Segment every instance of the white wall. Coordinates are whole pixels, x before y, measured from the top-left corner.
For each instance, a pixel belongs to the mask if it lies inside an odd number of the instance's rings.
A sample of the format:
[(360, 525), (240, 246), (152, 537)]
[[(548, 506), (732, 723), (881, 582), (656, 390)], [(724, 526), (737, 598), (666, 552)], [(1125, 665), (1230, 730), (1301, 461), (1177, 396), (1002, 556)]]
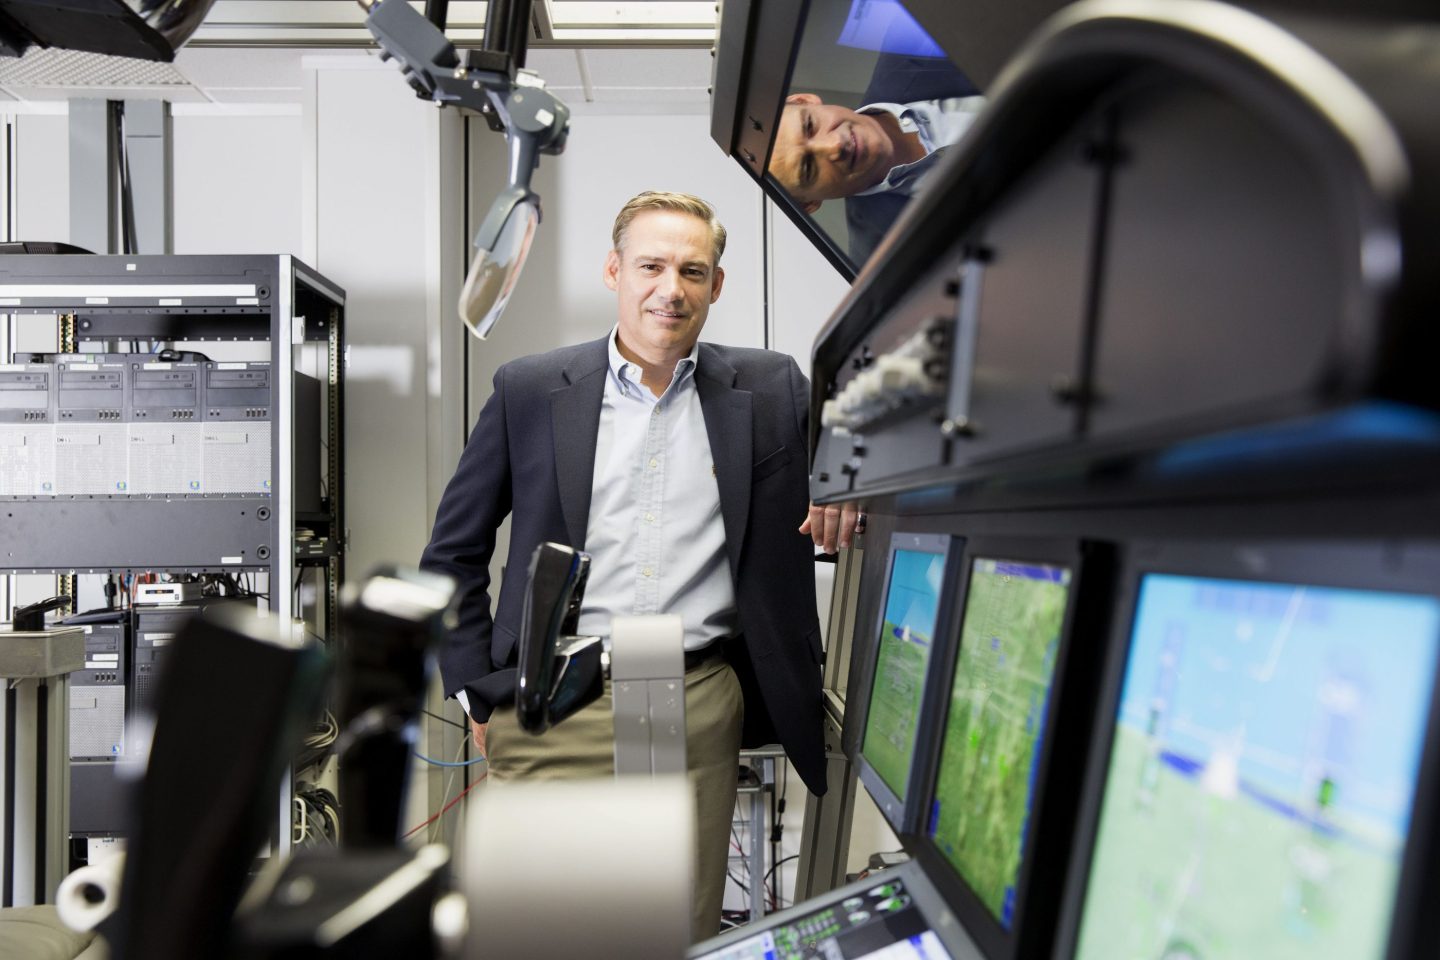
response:
[[(308, 58), (307, 140), (313, 133), (313, 180), (304, 187), (314, 197), (312, 222), (305, 227), (308, 260), (347, 293), (346, 323), (349, 346), (346, 387), (347, 525), (350, 529), (349, 578), (357, 578), (382, 563), (416, 564), (428, 538), (430, 523), (426, 465), (429, 457), (430, 319), (458, 294), (458, 280), (446, 297), (436, 290), (442, 215), (452, 203), (458, 216), (460, 184), (446, 197), (433, 191), (442, 176), (439, 147), (442, 127), (458, 125), (458, 117), (417, 99), (394, 68), (367, 55)], [(449, 243), (452, 250), (461, 241), (457, 226)]]
[(300, 103), (221, 108), (209, 105), (176, 104), (172, 121), (174, 252), (190, 254), (300, 254), (302, 197), (300, 170), (302, 123)]
[(21, 114), (16, 117), (15, 174), (16, 240), (49, 241), (69, 241), (69, 179), (68, 114)]

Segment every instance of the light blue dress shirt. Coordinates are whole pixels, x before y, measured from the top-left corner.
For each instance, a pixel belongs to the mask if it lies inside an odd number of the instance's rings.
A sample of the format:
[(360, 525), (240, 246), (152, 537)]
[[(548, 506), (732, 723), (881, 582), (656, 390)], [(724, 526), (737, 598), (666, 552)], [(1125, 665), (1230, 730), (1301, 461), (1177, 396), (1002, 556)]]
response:
[(916, 134), (927, 153), (915, 162), (894, 165), (881, 182), (857, 195), (861, 196), (890, 192), (912, 196), (918, 191), (924, 177), (939, 160), (944, 148), (958, 141), (967, 132), (986, 103), (984, 95), (970, 97), (917, 101), (902, 104), (890, 103), (875, 103), (858, 108), (861, 113), (887, 112), (896, 117), (902, 132)]
[(609, 361), (600, 414), (585, 549), (593, 558), (579, 621), (581, 634), (607, 636), (614, 615), (678, 614), (683, 621), (685, 649), (695, 650), (736, 632), (738, 620), (715, 469), (695, 378), (698, 347), (678, 361), (671, 382), (659, 397), (641, 383), (642, 368), (626, 361), (617, 348), (616, 330), (609, 337)]

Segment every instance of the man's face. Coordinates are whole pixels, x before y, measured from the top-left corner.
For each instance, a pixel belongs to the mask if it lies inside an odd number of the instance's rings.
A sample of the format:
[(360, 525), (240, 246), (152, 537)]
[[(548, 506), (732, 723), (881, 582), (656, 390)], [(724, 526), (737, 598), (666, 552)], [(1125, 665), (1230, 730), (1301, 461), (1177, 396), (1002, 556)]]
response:
[(609, 252), (604, 269), (605, 285), (618, 294), (620, 342), (647, 359), (678, 358), (690, 352), (704, 325), (709, 307), (719, 297), (725, 273), (715, 265), (712, 239), (708, 225), (701, 219), (676, 211), (652, 210), (639, 213), (631, 222), (624, 238), (624, 250)]
[(895, 145), (875, 116), (859, 113), (846, 107), (824, 104), (816, 95), (801, 93), (787, 97), (768, 170), (794, 199), (811, 212), (824, 200), (852, 196), (878, 184), (895, 164)]

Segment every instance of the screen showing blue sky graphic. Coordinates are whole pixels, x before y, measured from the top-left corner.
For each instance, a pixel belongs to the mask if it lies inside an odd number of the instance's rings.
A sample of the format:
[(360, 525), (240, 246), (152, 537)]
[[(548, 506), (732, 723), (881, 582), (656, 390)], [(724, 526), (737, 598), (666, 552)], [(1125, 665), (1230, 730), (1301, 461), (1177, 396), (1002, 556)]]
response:
[(1440, 602), (1427, 596), (1151, 574), (1141, 582), (1082, 924), (1079, 957), (1160, 956), (1181, 948), (1208, 957), (1357, 958), (1384, 956), (1430, 706), (1440, 631)]
[(914, 640), (929, 644), (934, 634), (942, 585), (944, 558), (941, 554), (908, 550), (896, 550), (886, 602), (885, 620), (896, 628), (908, 630)]
[(931, 658), (943, 580), (944, 554), (910, 550), (895, 550), (876, 654), (876, 666), (867, 713), (861, 753), (900, 801), (905, 799), (913, 760), (915, 736)]

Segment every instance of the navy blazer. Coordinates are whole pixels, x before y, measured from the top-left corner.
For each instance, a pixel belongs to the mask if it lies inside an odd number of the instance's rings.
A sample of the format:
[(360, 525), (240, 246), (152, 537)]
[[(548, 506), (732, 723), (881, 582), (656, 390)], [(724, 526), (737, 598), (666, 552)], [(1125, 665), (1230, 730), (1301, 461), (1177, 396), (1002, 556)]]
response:
[[(439, 507), (432, 537), (420, 563), (423, 568), (448, 574), (472, 589), (441, 649), (440, 663), (446, 695), (465, 689), (473, 717), (483, 721), (494, 708), (514, 701), (516, 649), (528, 566), (536, 545), (551, 540), (584, 550), (591, 495), (598, 426), (608, 361), (607, 337), (524, 358), (503, 365)], [(779, 740), (812, 793), (825, 791), (820, 630), (816, 609), (812, 540), (796, 532), (808, 509), (807, 414), (810, 387), (792, 358), (772, 351), (700, 343), (694, 374), (715, 466), (742, 639), (726, 647), (745, 695), (744, 741), (748, 747)], [(506, 570), (492, 618), (489, 569), (497, 529), (507, 514), (512, 515)]]

